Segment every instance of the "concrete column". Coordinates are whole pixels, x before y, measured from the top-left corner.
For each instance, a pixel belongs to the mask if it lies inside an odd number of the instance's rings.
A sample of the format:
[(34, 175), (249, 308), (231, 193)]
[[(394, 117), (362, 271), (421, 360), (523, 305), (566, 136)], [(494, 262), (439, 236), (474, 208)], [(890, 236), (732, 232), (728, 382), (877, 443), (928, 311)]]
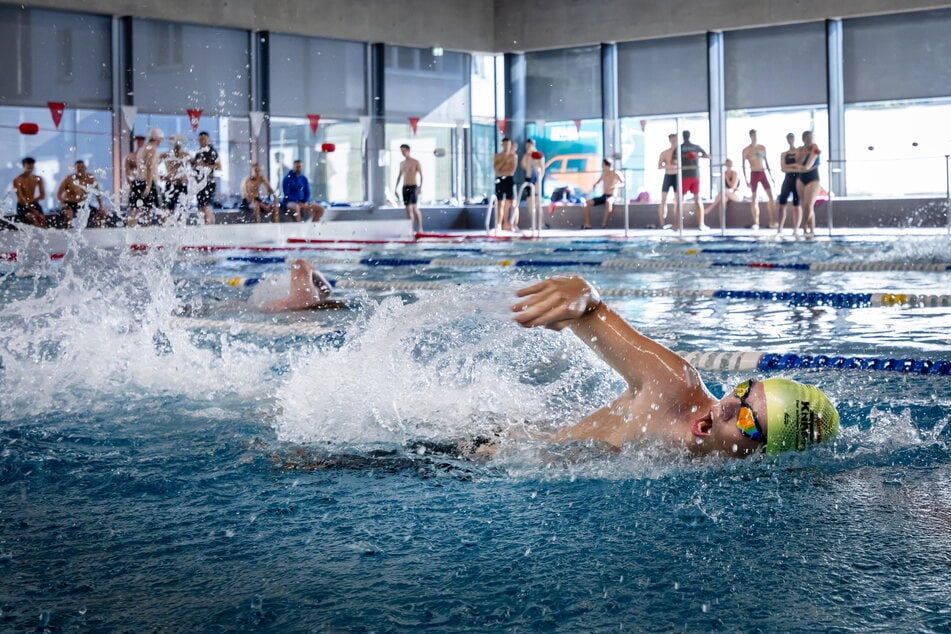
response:
[(112, 78), (113, 92), (112, 134), (113, 174), (112, 190), (116, 198), (116, 204), (121, 206), (121, 194), (124, 182), (123, 161), (126, 155), (132, 148), (132, 129), (125, 123), (121, 106), (134, 105), (134, 93), (132, 49), (132, 17), (122, 17), (112, 19), (112, 54), (113, 74)]
[(838, 19), (831, 19), (826, 21), (827, 41), (827, 61), (829, 140), (829, 162), (830, 180), (829, 189), (837, 196), (847, 196), (847, 189), (845, 165), (844, 110), (843, 28), (842, 21)]
[(367, 199), (376, 206), (384, 206), (386, 199), (386, 169), (379, 164), (380, 151), (385, 149), (385, 45), (381, 43), (368, 44), (367, 53), (367, 113), (370, 117), (369, 127), (366, 144), (365, 179)]
[(601, 44), (602, 96), (603, 155), (613, 161), (621, 156), (621, 144), (617, 82), (618, 82), (617, 67), (617, 48), (615, 44)]
[(506, 136), (512, 138), (514, 142), (518, 143), (524, 140), (526, 119), (526, 84), (524, 55), (517, 53), (505, 53), (504, 58), (505, 105), (504, 118), (507, 122)]
[[(269, 92), (270, 88), (269, 77), (269, 33), (265, 31), (251, 31), (250, 36), (250, 52), (251, 58), (250, 79), (250, 111), (262, 111), (269, 114)], [(260, 163), (264, 174), (270, 174), (269, 154), (269, 121), (266, 120), (262, 125), (260, 132), (257, 137), (251, 140), (254, 144), (251, 155), (251, 160)]]
[[(708, 69), (709, 85), (708, 92), (709, 96), (708, 103), (710, 131), (710, 137), (711, 170), (714, 175), (722, 172), (722, 164), (726, 157), (726, 130), (724, 61), (723, 57), (724, 45), (723, 33), (708, 33)], [(713, 177), (711, 182), (716, 183), (720, 182), (719, 177)], [(721, 182), (717, 189), (722, 187)]]

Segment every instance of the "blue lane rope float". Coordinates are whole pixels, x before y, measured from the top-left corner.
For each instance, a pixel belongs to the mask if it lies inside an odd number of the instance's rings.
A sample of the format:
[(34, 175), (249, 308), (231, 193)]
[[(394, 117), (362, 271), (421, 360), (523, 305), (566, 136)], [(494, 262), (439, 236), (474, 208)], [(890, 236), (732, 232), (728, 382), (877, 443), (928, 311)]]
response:
[[(822, 369), (875, 371), (925, 375), (951, 376), (951, 360), (934, 360), (930, 359), (861, 357), (748, 351), (744, 352), (694, 352), (682, 353), (689, 363), (702, 370), (749, 371), (769, 372), (783, 370), (818, 370)], [(346, 336), (344, 331), (312, 323), (282, 324), (263, 322), (243, 322), (177, 317), (168, 322), (171, 326), (189, 330), (221, 333), (233, 336), (245, 335), (322, 337), (329, 335)]]
[[(909, 293), (846, 293), (779, 291), (731, 290), (726, 289), (706, 290), (612, 288), (599, 291), (603, 297), (669, 297), (687, 299), (717, 299), (777, 302), (793, 306), (829, 306), (835, 308), (891, 307), (896, 306), (921, 307), (951, 307), (951, 295), (933, 295)], [(329, 283), (336, 288), (384, 291), (432, 291), (455, 287), (460, 284), (431, 281), (417, 281), (405, 282), (332, 279)], [(252, 287), (261, 282), (263, 278), (228, 277), (224, 278), (200, 278), (204, 280), (211, 280), (234, 287)]]
[[(799, 263), (720, 261), (685, 261), (613, 259), (608, 260), (510, 259), (418, 258), (386, 257), (365, 257), (361, 258), (314, 258), (308, 260), (317, 265), (339, 265), (381, 267), (496, 267), (537, 268), (596, 267), (618, 269), (653, 269), (752, 268), (766, 270), (793, 270), (815, 272), (842, 272), (897, 271), (942, 272), (951, 271), (950, 263), (889, 261), (875, 262), (833, 262)], [(264, 256), (225, 256), (226, 261), (266, 264), (277, 264), (286, 262), (286, 257)]]

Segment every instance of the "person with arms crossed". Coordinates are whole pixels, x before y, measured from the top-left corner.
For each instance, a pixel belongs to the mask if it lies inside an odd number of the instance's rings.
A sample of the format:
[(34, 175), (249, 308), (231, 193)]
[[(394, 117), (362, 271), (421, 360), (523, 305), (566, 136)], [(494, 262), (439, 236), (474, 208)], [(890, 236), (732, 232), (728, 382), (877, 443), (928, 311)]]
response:
[(15, 178), (12, 183), (16, 198), (16, 220), (22, 223), (44, 228), (48, 227), (48, 223), (40, 203), (46, 197), (45, 186), (42, 178), (34, 173), (36, 160), (31, 157), (25, 157), (21, 162), (24, 171)]
[(302, 213), (310, 214), (310, 222), (318, 222), (326, 211), (323, 206), (311, 201), (311, 192), (308, 179), (302, 172), (302, 161), (298, 159), (293, 162), (293, 169), (286, 174), (282, 182), (283, 203), (291, 213), (295, 222), (301, 222)]
[(184, 148), (185, 136), (181, 134), (172, 134), (169, 139), (172, 146), (170, 151), (162, 154), (161, 158), (165, 166), (165, 208), (171, 217), (177, 217), (184, 207), (188, 192), (188, 166), (190, 162), (190, 155)]
[[(529, 193), (528, 206), (528, 210), (531, 218), (535, 217), (536, 206), (540, 206), (541, 196), (541, 186), (544, 175), (544, 155), (536, 149), (535, 143), (533, 139), (527, 139), (525, 142), (525, 152), (521, 158), (520, 165), (524, 174), (524, 184), (532, 184), (532, 189)], [(517, 228), (517, 212), (516, 214), (516, 220), (513, 224), (513, 228)], [(517, 208), (520, 201), (516, 201), (516, 208)]]
[(777, 234), (781, 236), (786, 219), (791, 195), (792, 203), (795, 214), (793, 225), (793, 235), (797, 238), (802, 219), (802, 209), (798, 192), (799, 168), (798, 149), (795, 145), (795, 135), (790, 132), (785, 136), (789, 147), (780, 155), (780, 166), (785, 175), (777, 202), (780, 206)]
[(681, 172), (683, 180), (682, 194), (692, 193), (694, 197), (694, 203), (698, 220), (698, 229), (704, 231), (709, 229), (704, 220), (704, 209), (700, 196), (700, 185), (699, 158), (709, 158), (708, 154), (702, 147), (691, 142), (689, 130), (682, 131), (683, 142), (680, 147), (681, 167)]
[(218, 152), (210, 142), (209, 132), (203, 131), (198, 134), (199, 147), (192, 159), (192, 164), (194, 168), (196, 181), (198, 184), (197, 203), (204, 216), (204, 224), (215, 224), (215, 218), (213, 210), (213, 204), (216, 192), (216, 184), (214, 176), (215, 171), (221, 169)]
[(815, 213), (815, 204), (820, 188), (819, 174), (820, 156), (821, 152), (819, 148), (813, 141), (813, 131), (803, 131), (802, 136), (803, 145), (797, 151), (799, 175), (798, 189), (803, 211), (803, 234), (806, 239), (814, 239), (816, 222)]
[[(251, 168), (251, 174), (243, 180), (241, 187), (242, 199), (239, 208), (244, 211), (251, 211), (253, 223), (261, 223), (260, 211), (263, 209), (270, 214), (271, 223), (279, 223), (279, 206), (274, 199), (275, 191), (263, 174), (259, 163), (252, 163)], [(264, 200), (261, 196), (262, 186), (270, 198), (270, 202)]]
[[(94, 225), (101, 228), (105, 221), (105, 213), (102, 196), (97, 181), (88, 171), (84, 161), (78, 159), (74, 166), (75, 171), (62, 180), (57, 191), (57, 197), (66, 221), (67, 228), (71, 227), (74, 219), (84, 207), (88, 207), (92, 218), (95, 210)], [(98, 208), (89, 207), (88, 196), (95, 193), (98, 203)]]
[[(418, 206), (418, 200), (423, 178), (420, 162), (410, 155), (410, 146), (406, 144), (401, 144), (400, 149), (403, 159), (399, 166), (395, 187), (395, 193), (399, 201), (402, 192), (402, 201), (405, 207), (407, 218), (411, 220), (411, 228), (418, 225), (418, 233), (423, 233), (423, 225), (422, 216)], [(399, 188), (401, 180), (403, 185), (401, 193)]]

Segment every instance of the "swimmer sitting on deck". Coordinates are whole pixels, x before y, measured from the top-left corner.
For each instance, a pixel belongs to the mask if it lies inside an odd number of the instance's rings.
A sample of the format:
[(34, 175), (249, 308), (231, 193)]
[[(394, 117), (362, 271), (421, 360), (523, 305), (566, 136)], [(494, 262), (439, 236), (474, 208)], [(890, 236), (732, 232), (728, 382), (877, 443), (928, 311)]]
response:
[(718, 453), (741, 457), (763, 450), (767, 453), (803, 448), (833, 438), (839, 429), (839, 416), (834, 406), (818, 388), (782, 378), (744, 381), (719, 401), (707, 390), (695, 368), (681, 356), (637, 331), (601, 300), (596, 290), (581, 277), (554, 277), (520, 290), (516, 294), (523, 299), (512, 308), (517, 322), (526, 327), (544, 327), (554, 330), (570, 329), (626, 380), (629, 388), (612, 403), (593, 412), (577, 424), (559, 430), (550, 437), (555, 442), (597, 440), (618, 448), (629, 441), (649, 437), (663, 439), (697, 453)]
[(341, 308), (347, 307), (345, 303), (329, 299), (332, 291), (331, 285), (321, 273), (315, 269), (311, 263), (302, 259), (296, 259), (291, 262), (290, 275), (290, 290), (287, 296), (279, 299), (262, 302), (258, 307), (265, 312), (279, 312), (314, 309)]

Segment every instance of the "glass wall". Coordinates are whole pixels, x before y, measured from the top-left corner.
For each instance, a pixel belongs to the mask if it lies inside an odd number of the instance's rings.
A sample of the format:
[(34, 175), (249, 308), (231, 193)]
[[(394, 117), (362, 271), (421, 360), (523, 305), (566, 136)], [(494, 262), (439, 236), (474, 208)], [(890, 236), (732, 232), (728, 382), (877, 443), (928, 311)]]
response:
[(493, 155), (497, 150), (497, 140), (501, 138), (496, 125), (497, 83), (498, 77), (496, 72), (497, 58), (502, 56), (472, 54), (471, 59), (471, 69), (470, 90), (472, 103), (471, 108), (471, 121), (469, 137), (470, 149), (470, 178), (472, 198), (478, 201), (488, 198), (494, 191)]
[[(228, 117), (202, 116), (197, 130), (193, 130), (187, 116), (163, 114), (138, 114), (135, 119), (134, 134), (147, 137), (151, 128), (160, 128), (165, 134), (165, 139), (159, 149), (161, 153), (169, 151), (171, 146), (171, 135), (179, 135), (185, 138), (185, 150), (193, 154), (199, 147), (197, 138), (200, 131), (205, 131), (209, 133), (211, 145), (218, 151), (221, 168), (215, 175), (217, 185), (216, 198), (212, 205), (217, 208), (236, 208), (240, 202), (240, 186), (243, 179), (248, 176), (251, 162), (250, 131), (250, 123), (248, 117)], [(164, 166), (160, 166), (160, 174), (164, 174)]]
[(846, 108), (845, 119), (848, 192), (850, 196), (881, 197), (924, 196), (945, 196), (947, 187), (946, 156), (951, 154), (951, 99), (855, 104)]
[(394, 186), (402, 157), (399, 146), (405, 143), (411, 146), (411, 155), (420, 162), (423, 178), (423, 185), (419, 195), (419, 203), (424, 204), (449, 204), (453, 196), (453, 166), (454, 154), (451, 150), (454, 146), (456, 127), (434, 124), (424, 125), (420, 122), (414, 135), (409, 124), (386, 123), (386, 185), (387, 199), (390, 204), (397, 204), (394, 195)]
[[(0, 107), (0, 190), (5, 193), (0, 206), (0, 213), (11, 214), (15, 211), (15, 199), (11, 187), (12, 180), (22, 172), (21, 161), (26, 155), (36, 159), (35, 173), (43, 179), (47, 196), (44, 207), (47, 212), (58, 208), (55, 194), (59, 183), (71, 172), (77, 159), (85, 161), (90, 173), (95, 176), (104, 192), (111, 190), (113, 169), (112, 158), (112, 112), (101, 110), (65, 110), (58, 131), (52, 123), (49, 109), (45, 106), (41, 108), (13, 107)], [(20, 123), (36, 123), (41, 130), (35, 135), (24, 135), (19, 132)]]
[[(471, 67), (469, 54), (431, 49), (387, 46), (384, 71), (386, 116), (384, 155), (387, 197), (393, 202), (393, 189), (401, 157), (399, 146), (404, 143), (410, 145), (412, 154), (421, 164), (424, 176), (420, 199), (421, 204), (458, 202), (463, 194), (460, 181), (455, 178), (454, 162), (463, 160), (456, 139), (457, 132), (469, 123), (471, 113), (470, 94)], [(410, 122), (411, 118), (417, 121), (417, 129), (414, 134)]]
[[(822, 150), (820, 169), (821, 185), (824, 191), (829, 185), (829, 171), (840, 167), (830, 165), (827, 159), (829, 144), (829, 130), (828, 111), (824, 105), (810, 108), (768, 109), (752, 110), (733, 110), (727, 112), (726, 135), (726, 158), (731, 158), (738, 173), (743, 174), (742, 152), (750, 143), (749, 131), (754, 128), (757, 132), (757, 141), (766, 148), (767, 159), (773, 179), (774, 194), (778, 194), (778, 189), (783, 179), (780, 156), (787, 148), (785, 137), (790, 132), (796, 136), (796, 146), (800, 145), (803, 131), (809, 130), (813, 132), (814, 141)], [(740, 195), (750, 198), (752, 193), (741, 176)], [(760, 188), (758, 195), (759, 200), (766, 200), (766, 193)]]
[(947, 61), (951, 56), (951, 9), (845, 20), (843, 24), (843, 67), (845, 102), (845, 165), (848, 194), (852, 196), (890, 196), (941, 195), (946, 193), (945, 155), (951, 153), (951, 67)]
[[(710, 126), (707, 114), (655, 117), (626, 117), (621, 120), (622, 157), (621, 164), (628, 187), (630, 199), (636, 198), (643, 202), (658, 200), (664, 176), (664, 170), (657, 167), (660, 154), (670, 147), (668, 135), (676, 133), (678, 129), (691, 131), (691, 141), (709, 150)], [(701, 192), (702, 196), (708, 196), (711, 189), (711, 170), (702, 158), (700, 164)]]
[[(603, 128), (601, 119), (569, 120), (570, 121), (530, 122), (526, 127), (526, 137), (535, 139), (537, 147), (545, 156), (545, 174), (542, 187), (542, 196), (549, 197), (556, 188), (568, 186), (579, 196), (587, 197), (601, 173), (601, 168), (603, 141)], [(525, 148), (521, 144), (518, 150), (520, 158)]]
[[(284, 117), (271, 117), (269, 158), (270, 170), (270, 180), (275, 189), (280, 191), (283, 177), (291, 170), (295, 160), (300, 159), (303, 164), (303, 173), (309, 178), (313, 199), (333, 203), (358, 203), (363, 201), (363, 132), (360, 122), (321, 118), (316, 135), (312, 133), (307, 119)], [(323, 152), (324, 143), (336, 146), (332, 152)]]
[[(84, 160), (105, 190), (111, 189), (113, 164), (111, 147), (112, 121), (111, 23), (108, 17), (0, 5), (0, 58), (4, 64), (4, 72), (0, 73), (0, 192), (4, 192), (0, 208), (3, 213), (12, 213), (16, 203), (9, 185), (21, 171), (21, 159), (28, 155), (36, 159), (36, 173), (44, 180), (47, 197), (44, 207), (48, 211), (57, 208), (55, 193), (60, 181), (72, 171), (76, 160)], [(49, 101), (66, 103), (58, 128), (54, 123), (50, 109), (47, 105)], [(20, 123), (35, 124), (40, 129), (36, 135), (21, 134)]]
[[(624, 171), (630, 197), (645, 200), (658, 199), (664, 173), (657, 165), (659, 154), (669, 147), (668, 135), (684, 130), (691, 131), (691, 141), (710, 151), (710, 127), (707, 113), (709, 80), (707, 40), (704, 35), (691, 36), (623, 43), (617, 46), (619, 112), (621, 116), (621, 167)], [(711, 192), (711, 169), (708, 161), (700, 161), (701, 195), (707, 197)]]

